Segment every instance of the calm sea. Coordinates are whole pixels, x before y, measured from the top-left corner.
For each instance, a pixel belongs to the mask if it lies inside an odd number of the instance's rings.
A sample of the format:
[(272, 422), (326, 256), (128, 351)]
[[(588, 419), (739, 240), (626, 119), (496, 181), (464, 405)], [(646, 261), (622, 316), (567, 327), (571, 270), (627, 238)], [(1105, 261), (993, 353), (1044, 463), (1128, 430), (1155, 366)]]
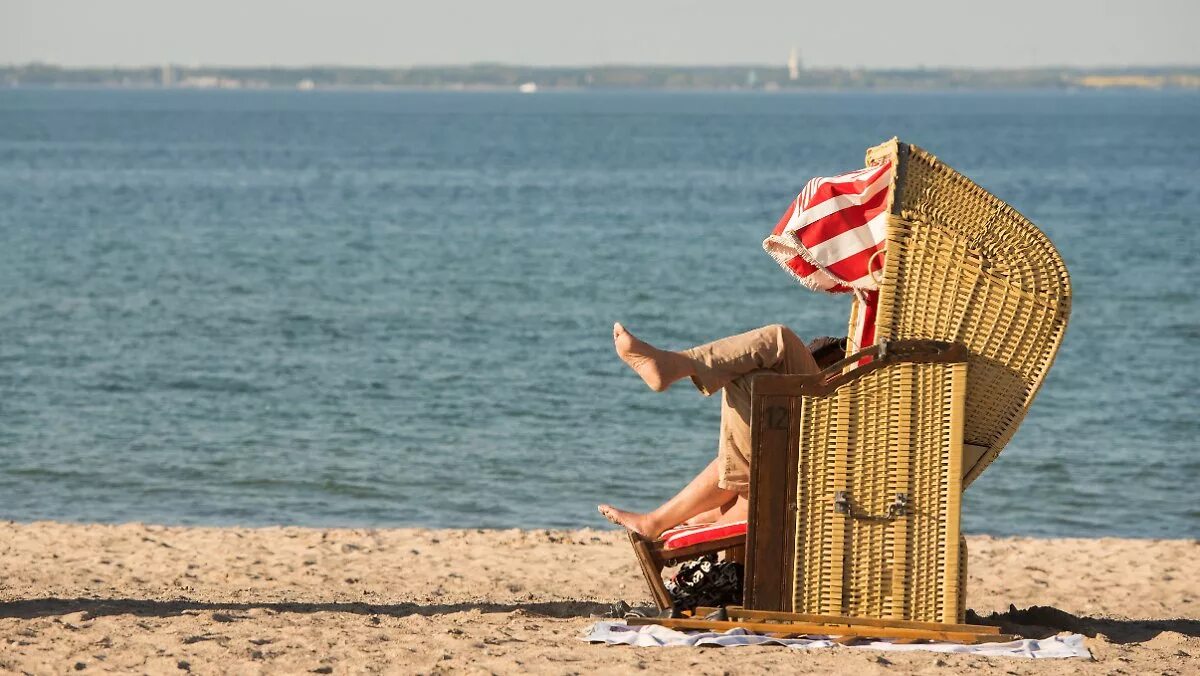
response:
[(799, 288), (762, 251), (759, 243), (808, 177), (860, 167), (864, 148), (895, 135), (925, 146), (1030, 216), (1058, 243), (1072, 273), (1077, 300), (1064, 347), (1032, 412), (1009, 448), (968, 492), (964, 523), (971, 533), (1200, 537), (1198, 386), (1200, 374), (1200, 95), (1176, 93), (548, 93), (441, 93), (76, 91), (0, 89), (0, 518), (173, 523), (506, 527), (598, 527), (597, 501), (645, 509), (674, 491), (715, 453), (719, 403), (683, 386), (653, 395), (611, 353), (610, 326), (617, 319), (650, 341), (678, 348), (769, 323), (784, 322), (803, 335), (844, 334), (848, 301)]

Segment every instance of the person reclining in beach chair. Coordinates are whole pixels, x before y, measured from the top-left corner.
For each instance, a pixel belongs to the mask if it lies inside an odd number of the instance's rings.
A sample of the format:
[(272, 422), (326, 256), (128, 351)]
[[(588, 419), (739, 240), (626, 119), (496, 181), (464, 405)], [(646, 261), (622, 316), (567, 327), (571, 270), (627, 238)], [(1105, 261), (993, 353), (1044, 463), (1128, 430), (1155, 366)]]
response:
[[(682, 524), (745, 522), (748, 513), (751, 453), (750, 415), (751, 388), (755, 375), (766, 373), (793, 375), (812, 374), (844, 357), (845, 341), (822, 339), (809, 349), (790, 328), (776, 324), (679, 352), (662, 350), (640, 340), (618, 323), (613, 327), (616, 353), (656, 392), (687, 376), (704, 396), (724, 391), (717, 457), (680, 492), (650, 513), (634, 513), (602, 503), (598, 508), (603, 516), (648, 540), (655, 540), (667, 530)], [(878, 261), (885, 244), (875, 223), (886, 213), (888, 186), (893, 175), (890, 162), (828, 178), (818, 177), (808, 182), (764, 242), (764, 249), (794, 278), (809, 289), (835, 293), (856, 293), (871, 306), (875, 298), (872, 261)], [(855, 349), (872, 344), (873, 311), (857, 318), (851, 326)], [(805, 227), (817, 236), (807, 240), (817, 251), (807, 248), (797, 235)], [(827, 359), (819, 365), (812, 352), (819, 350)]]
[(723, 396), (717, 457), (678, 493), (651, 512), (637, 513), (602, 504), (597, 508), (607, 519), (636, 533), (648, 540), (655, 540), (665, 531), (683, 524), (733, 523), (747, 519), (751, 454), (750, 431), (750, 403), (752, 382), (755, 376), (766, 373), (789, 374), (810, 374), (837, 361), (844, 355), (845, 341), (824, 336), (807, 345), (789, 327), (775, 324), (681, 351), (663, 350), (640, 340), (618, 322), (614, 327), (613, 339), (617, 354), (654, 392), (664, 391), (677, 381), (688, 377), (701, 394), (707, 397), (721, 391)]
[[(810, 180), (763, 243), (764, 250), (802, 285), (817, 292), (853, 294), (846, 356), (825, 367), (790, 329), (774, 325), (680, 352), (665, 351), (641, 341), (618, 324), (614, 328), (615, 351), (653, 389), (659, 391), (688, 376), (703, 394), (724, 391), (719, 456), (679, 493), (649, 513), (635, 513), (600, 504), (601, 514), (629, 530), (629, 539), (659, 609), (675, 608), (675, 600), (660, 578), (663, 567), (720, 551), (746, 558), (746, 609), (961, 624), (965, 611), (966, 548), (960, 530), (962, 493), (995, 459), (1022, 423), (1061, 345), (1071, 308), (1070, 278), (1060, 255), (1045, 234), (1016, 210), (920, 148), (894, 138), (867, 150), (864, 169)], [(799, 416), (778, 403), (763, 409), (776, 396), (801, 401)], [(751, 451), (750, 411), (763, 419)]]

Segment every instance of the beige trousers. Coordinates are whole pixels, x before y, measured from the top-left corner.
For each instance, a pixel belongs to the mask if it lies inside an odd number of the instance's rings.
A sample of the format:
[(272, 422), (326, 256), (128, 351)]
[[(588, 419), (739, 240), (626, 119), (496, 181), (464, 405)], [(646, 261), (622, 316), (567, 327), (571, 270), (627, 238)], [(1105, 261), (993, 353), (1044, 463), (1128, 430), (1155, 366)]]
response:
[(682, 351), (684, 355), (694, 362), (696, 373), (691, 379), (699, 391), (707, 396), (723, 390), (720, 437), (718, 449), (719, 487), (746, 495), (749, 489), (749, 471), (752, 450), (750, 443), (750, 404), (751, 386), (755, 376), (762, 373), (795, 374), (813, 373), (819, 370), (810, 352), (798, 336), (785, 326), (772, 325)]

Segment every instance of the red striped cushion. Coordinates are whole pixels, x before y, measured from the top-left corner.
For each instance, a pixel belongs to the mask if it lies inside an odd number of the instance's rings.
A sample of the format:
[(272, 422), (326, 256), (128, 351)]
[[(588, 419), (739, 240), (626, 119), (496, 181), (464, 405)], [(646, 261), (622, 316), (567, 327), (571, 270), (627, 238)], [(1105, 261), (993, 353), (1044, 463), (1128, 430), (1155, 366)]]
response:
[(737, 535), (744, 535), (747, 531), (747, 520), (733, 522), (708, 524), (692, 526), (681, 526), (664, 532), (661, 538), (664, 544), (664, 549), (676, 549)]

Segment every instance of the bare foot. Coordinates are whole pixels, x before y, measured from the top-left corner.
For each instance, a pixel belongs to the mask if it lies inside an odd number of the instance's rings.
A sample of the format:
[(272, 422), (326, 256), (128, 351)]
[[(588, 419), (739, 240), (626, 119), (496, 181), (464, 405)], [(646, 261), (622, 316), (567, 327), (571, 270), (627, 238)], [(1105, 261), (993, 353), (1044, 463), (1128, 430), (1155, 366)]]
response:
[(597, 507), (600, 514), (613, 523), (636, 533), (649, 540), (656, 540), (664, 530), (657, 527), (653, 524), (649, 514), (642, 514), (621, 510), (606, 504), (602, 504)]
[(687, 375), (690, 363), (679, 354), (659, 349), (637, 338), (619, 323), (615, 323), (613, 329), (614, 344), (618, 356), (637, 373), (652, 390), (659, 392), (666, 390), (672, 383)]

